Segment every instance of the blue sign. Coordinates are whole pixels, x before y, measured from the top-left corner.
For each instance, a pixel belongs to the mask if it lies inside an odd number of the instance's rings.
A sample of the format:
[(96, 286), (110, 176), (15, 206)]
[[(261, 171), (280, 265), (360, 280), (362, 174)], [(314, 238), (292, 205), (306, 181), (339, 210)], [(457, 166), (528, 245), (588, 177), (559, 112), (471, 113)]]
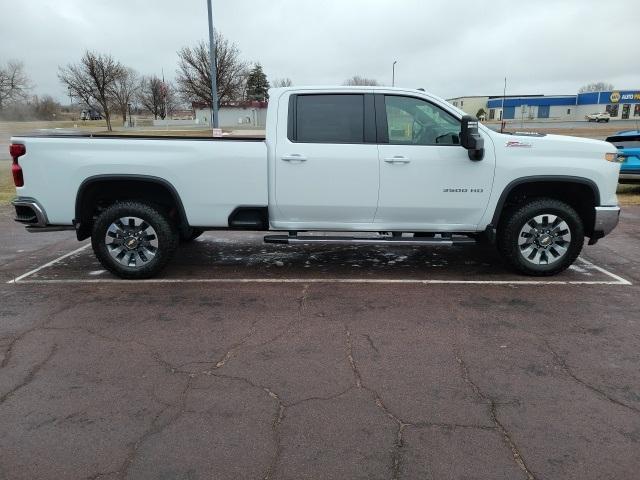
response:
[(615, 91), (607, 92), (599, 92), (599, 104), (640, 103), (640, 91), (619, 91)]

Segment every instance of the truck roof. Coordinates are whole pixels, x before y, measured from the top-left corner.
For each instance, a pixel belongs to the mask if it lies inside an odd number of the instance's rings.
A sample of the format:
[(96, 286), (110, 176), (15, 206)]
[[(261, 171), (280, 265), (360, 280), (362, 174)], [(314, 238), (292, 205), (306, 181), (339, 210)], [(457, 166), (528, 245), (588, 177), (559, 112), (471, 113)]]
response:
[(424, 94), (430, 94), (429, 92), (416, 88), (381, 86), (366, 86), (368, 85), (359, 86), (323, 85), (304, 85), (300, 86), (282, 87), (275, 88), (271, 88), (270, 91), (279, 92), (305, 90), (317, 90), (332, 91), (336, 90), (345, 91), (351, 90), (358, 91), (371, 91), (371, 90), (407, 92), (408, 91)]

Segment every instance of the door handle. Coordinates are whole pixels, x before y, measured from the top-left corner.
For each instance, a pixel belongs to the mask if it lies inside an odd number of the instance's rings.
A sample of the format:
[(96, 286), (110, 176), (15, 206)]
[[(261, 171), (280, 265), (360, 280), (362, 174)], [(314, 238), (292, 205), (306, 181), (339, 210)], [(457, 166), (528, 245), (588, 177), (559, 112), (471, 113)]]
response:
[(397, 156), (389, 157), (384, 159), (385, 162), (391, 164), (405, 164), (410, 163), (410, 161), (407, 157), (398, 155)]
[(303, 155), (299, 154), (289, 154), (281, 156), (281, 160), (289, 162), (303, 162), (307, 161), (307, 157)]

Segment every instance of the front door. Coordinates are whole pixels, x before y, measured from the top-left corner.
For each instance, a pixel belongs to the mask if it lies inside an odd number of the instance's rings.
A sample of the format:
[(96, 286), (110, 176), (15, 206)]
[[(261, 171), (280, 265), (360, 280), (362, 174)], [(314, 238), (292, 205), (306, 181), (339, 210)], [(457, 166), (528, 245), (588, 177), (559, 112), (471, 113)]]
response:
[(284, 112), (279, 112), (278, 137), (275, 155), (275, 200), (277, 211), (273, 212), (272, 223), (275, 227), (292, 229), (317, 228), (352, 228), (357, 224), (371, 224), (377, 207), (379, 183), (378, 152), (375, 140), (375, 125), (373, 106), (373, 95), (369, 94), (304, 94), (292, 95)]
[(487, 207), (493, 182), (495, 163), (493, 147), (490, 139), (485, 137), (485, 151), (484, 160), (470, 161), (467, 150), (460, 145), (461, 122), (438, 105), (416, 97), (393, 95), (378, 95), (376, 99), (376, 114), (379, 124), (380, 195), (375, 221), (383, 228), (409, 231), (414, 230), (446, 229), (453, 230), (475, 230)]

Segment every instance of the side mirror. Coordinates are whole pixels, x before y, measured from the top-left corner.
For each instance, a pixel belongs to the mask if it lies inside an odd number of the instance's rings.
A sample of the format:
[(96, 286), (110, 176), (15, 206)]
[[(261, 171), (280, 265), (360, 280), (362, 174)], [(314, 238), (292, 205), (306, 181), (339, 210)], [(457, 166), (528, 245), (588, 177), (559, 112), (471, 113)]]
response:
[(478, 121), (469, 115), (462, 116), (461, 131), (461, 145), (468, 150), (469, 159), (476, 161), (482, 160), (484, 153), (484, 140), (478, 130)]

